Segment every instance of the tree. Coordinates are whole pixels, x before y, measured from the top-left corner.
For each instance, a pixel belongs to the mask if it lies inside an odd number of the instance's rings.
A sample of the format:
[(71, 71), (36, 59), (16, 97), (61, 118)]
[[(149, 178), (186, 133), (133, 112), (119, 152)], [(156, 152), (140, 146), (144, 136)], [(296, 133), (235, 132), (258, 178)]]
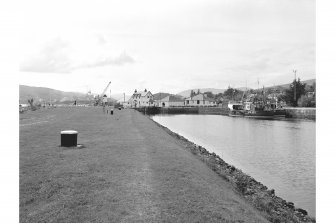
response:
[(297, 103), (298, 103), (298, 106), (303, 107), (316, 107), (315, 97), (310, 97), (310, 99), (307, 95), (303, 95), (302, 97), (301, 95), (301, 99), (300, 97)]
[(27, 100), (29, 101), (28, 102), (31, 107), (33, 107), (33, 103), (34, 99), (32, 98)]
[[(295, 80), (291, 83), (289, 89), (288, 88), (285, 92), (285, 99), (286, 103), (294, 107), (297, 107), (298, 105), (298, 101), (300, 97), (306, 93), (305, 89), (306, 85), (305, 83), (301, 83), (300, 79), (299, 77), (297, 81)], [(296, 98), (294, 95), (295, 89), (296, 87)]]
[(275, 87), (271, 87), (267, 89), (267, 94), (279, 93), (278, 92), (278, 91)]
[(314, 92), (314, 96), (316, 92), (316, 82), (315, 82), (311, 85), (306, 86), (306, 92)]
[(234, 89), (229, 87), (228, 88), (224, 93), (223, 96), (225, 96), (232, 97), (234, 93)]
[(223, 99), (224, 98), (223, 93), (217, 93), (219, 94), (214, 94), (214, 99), (218, 104), (221, 103), (222, 103)]
[(316, 84), (315, 82), (311, 85), (306, 85), (305, 90), (305, 95), (301, 96), (301, 98), (297, 101), (298, 106), (303, 107), (316, 107)]
[(221, 98), (225, 95), (224, 94), (220, 92), (220, 93), (214, 95), (214, 97), (215, 99), (220, 98)]
[(215, 96), (212, 92), (208, 91), (209, 92), (204, 92), (205, 95), (209, 98), (215, 99), (214, 98)]
[(253, 89), (248, 89), (249, 94), (253, 94), (257, 92)]
[(229, 99), (231, 100), (231, 99), (235, 100), (233, 99), (241, 99), (243, 94), (243, 92), (237, 89), (232, 88), (228, 87), (228, 89), (224, 92), (223, 96), (224, 96)]
[(284, 102), (285, 101), (286, 103), (286, 99), (284, 94), (278, 94), (277, 96), (278, 102)]
[(33, 103), (34, 101), (34, 99), (32, 98), (27, 100), (29, 101), (28, 102), (32, 111), (35, 111), (36, 109), (36, 108)]

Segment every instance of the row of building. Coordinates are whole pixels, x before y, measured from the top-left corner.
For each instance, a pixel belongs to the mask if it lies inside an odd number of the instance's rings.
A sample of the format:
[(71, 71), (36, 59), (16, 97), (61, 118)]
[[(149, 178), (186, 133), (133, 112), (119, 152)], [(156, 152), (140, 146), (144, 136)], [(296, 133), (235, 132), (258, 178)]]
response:
[(207, 97), (207, 95), (202, 93), (196, 95), (191, 97), (185, 98), (170, 95), (158, 100), (154, 100), (154, 97), (152, 93), (146, 89), (144, 91), (138, 92), (136, 89), (130, 99), (123, 105), (126, 107), (130, 107), (134, 108), (141, 107), (180, 107), (185, 106), (189, 107), (202, 106), (216, 106), (216, 102), (212, 99)]

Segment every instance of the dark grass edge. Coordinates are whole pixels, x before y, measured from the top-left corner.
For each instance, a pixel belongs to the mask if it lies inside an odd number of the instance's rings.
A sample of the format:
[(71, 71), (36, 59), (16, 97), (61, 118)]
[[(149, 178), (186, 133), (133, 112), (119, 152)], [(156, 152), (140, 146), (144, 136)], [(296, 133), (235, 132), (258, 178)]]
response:
[(254, 207), (260, 211), (271, 222), (279, 223), (280, 222), (292, 222), (296, 223), (303, 222), (316, 222), (315, 218), (309, 216), (306, 210), (295, 207), (293, 202), (289, 202), (275, 195), (275, 189), (270, 189), (261, 183), (232, 165), (226, 163), (223, 159), (213, 152), (212, 154), (205, 148), (190, 141), (184, 137), (172, 131), (166, 127), (156, 122), (148, 116), (145, 116), (177, 140), (181, 141), (186, 144), (185, 149), (189, 151), (199, 159), (205, 163), (211, 169), (215, 172), (222, 178), (231, 184), (236, 192)]

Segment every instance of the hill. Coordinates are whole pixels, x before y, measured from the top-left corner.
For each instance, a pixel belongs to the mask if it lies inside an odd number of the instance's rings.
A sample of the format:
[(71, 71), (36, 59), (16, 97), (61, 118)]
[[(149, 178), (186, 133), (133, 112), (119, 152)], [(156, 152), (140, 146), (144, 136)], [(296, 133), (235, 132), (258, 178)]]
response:
[[(214, 93), (212, 94), (224, 93), (226, 89), (207, 88), (203, 88), (199, 89), (201, 93), (208, 92), (208, 91)], [(286, 84), (279, 85), (273, 86), (265, 87), (265, 89), (270, 89), (274, 88), (282, 90), (288, 89), (290, 85), (290, 83), (288, 83)], [(199, 90), (197, 89), (190, 89), (178, 93), (178, 95), (180, 95), (184, 97), (189, 97), (192, 90), (196, 92)], [(308, 86), (314, 85), (312, 84), (316, 82), (316, 79), (311, 79), (307, 80), (303, 80), (300, 82), (305, 83)], [(240, 87), (235, 88), (242, 91), (249, 90), (252, 88)]]
[[(66, 103), (64, 104), (73, 103), (76, 99), (78, 103), (89, 103), (91, 99), (92, 100), (93, 100), (93, 96), (82, 93), (74, 92), (66, 92), (49, 88), (43, 87), (36, 87), (23, 85), (19, 85), (19, 103), (23, 103), (23, 104), (27, 103), (27, 99), (33, 98), (35, 102), (39, 102), (42, 103), (44, 102), (49, 103), (49, 102), (57, 104), (58, 103)], [(114, 99), (112, 98), (112, 100), (116, 100)]]
[(159, 93), (153, 94), (154, 101), (155, 100), (161, 100), (161, 99), (171, 95), (172, 95), (174, 94), (160, 92)]
[[(119, 102), (128, 101), (131, 96), (132, 95), (126, 95), (123, 93), (115, 93), (111, 95), (111, 98), (113, 98), (117, 101)], [(108, 96), (109, 98), (109, 95)]]
[(240, 87), (238, 88), (237, 89), (237, 90), (244, 91), (250, 90), (252, 88), (244, 87)]
[(127, 102), (128, 102), (128, 100), (132, 97), (129, 95), (122, 96), (124, 95), (120, 96), (119, 96), (116, 94), (111, 96), (113, 97), (111, 98), (115, 98), (118, 100), (116, 101), (120, 103)]
[[(278, 85), (267, 87), (264, 88), (267, 89), (271, 89), (275, 88), (280, 90), (284, 90), (288, 89), (291, 83), (287, 83), (287, 84)], [(301, 80), (301, 83), (305, 83), (307, 87), (308, 86), (312, 86), (315, 82), (316, 84), (316, 79), (311, 79), (307, 80)]]
[[(201, 93), (208, 92), (212, 92), (214, 94), (225, 93), (223, 92), (227, 89), (223, 89), (209, 88), (202, 88), (200, 89), (199, 89)], [(189, 97), (192, 90), (196, 92), (199, 90), (197, 89), (188, 89), (190, 90), (186, 90), (178, 93), (178, 95), (180, 95), (184, 97)]]

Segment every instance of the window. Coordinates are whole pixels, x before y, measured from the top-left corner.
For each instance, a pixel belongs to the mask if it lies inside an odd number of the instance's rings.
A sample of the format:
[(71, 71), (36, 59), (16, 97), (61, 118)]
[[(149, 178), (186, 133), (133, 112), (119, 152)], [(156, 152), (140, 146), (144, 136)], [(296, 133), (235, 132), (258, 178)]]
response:
[(197, 100), (197, 104), (200, 104), (200, 100)]

